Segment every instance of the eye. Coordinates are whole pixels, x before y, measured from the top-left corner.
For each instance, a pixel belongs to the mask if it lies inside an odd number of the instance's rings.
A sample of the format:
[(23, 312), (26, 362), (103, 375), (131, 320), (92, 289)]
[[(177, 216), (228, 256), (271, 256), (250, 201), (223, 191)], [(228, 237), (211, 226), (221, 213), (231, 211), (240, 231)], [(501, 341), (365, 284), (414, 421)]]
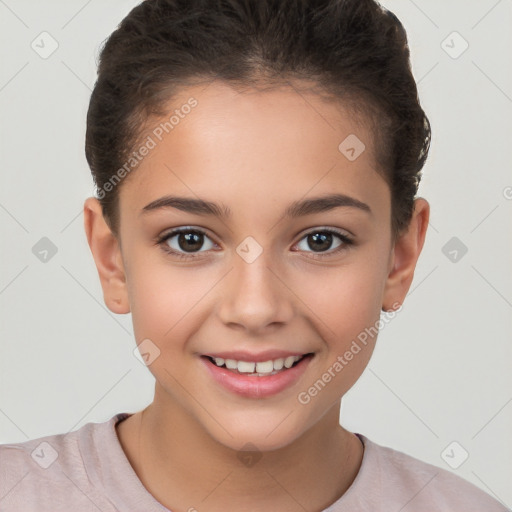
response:
[[(354, 243), (352, 239), (346, 234), (337, 230), (318, 228), (317, 229), (306, 234), (297, 245), (301, 251), (317, 253), (317, 257), (323, 257), (325, 252), (325, 256), (330, 256), (338, 253)], [(339, 240), (338, 244), (333, 247), (331, 247), (336, 238)], [(307, 251), (308, 246), (314, 249), (312, 251)]]
[(162, 249), (171, 254), (180, 258), (194, 258), (196, 253), (206, 251), (198, 251), (205, 244), (205, 238), (210, 241), (210, 247), (206, 246), (206, 250), (212, 249), (215, 245), (209, 238), (203, 230), (197, 228), (185, 227), (183, 228), (177, 229), (163, 235), (157, 240), (157, 244), (161, 245)]
[[(203, 229), (188, 227), (183, 227), (164, 234), (157, 239), (156, 243), (161, 246), (163, 250), (174, 257), (181, 259), (190, 259), (197, 258), (198, 253), (205, 252), (214, 248), (216, 244), (212, 242)], [(313, 258), (317, 258), (328, 257), (338, 253), (354, 243), (350, 236), (340, 231), (331, 228), (329, 229), (318, 228), (306, 234), (297, 245), (301, 251), (314, 253)], [(209, 245), (204, 249), (205, 239), (209, 241)], [(333, 247), (331, 246), (338, 238), (338, 244)], [(307, 248), (308, 246), (313, 249), (311, 252)], [(203, 247), (204, 251), (200, 250)]]

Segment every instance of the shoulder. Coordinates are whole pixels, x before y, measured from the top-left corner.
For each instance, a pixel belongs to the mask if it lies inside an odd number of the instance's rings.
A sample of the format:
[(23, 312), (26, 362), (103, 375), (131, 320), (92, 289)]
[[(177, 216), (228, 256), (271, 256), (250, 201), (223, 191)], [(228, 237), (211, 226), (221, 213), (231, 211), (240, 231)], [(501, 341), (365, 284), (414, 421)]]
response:
[(377, 444), (364, 436), (359, 435), (365, 447), (365, 454), (360, 471), (363, 479), (377, 485), (384, 504), (395, 504), (402, 512), (412, 511), (419, 512), (423, 511), (452, 512), (458, 511), (473, 512), (505, 512), (509, 510), (498, 501), (468, 481), (447, 470), (422, 461), (397, 450)]
[(14, 479), (18, 480), (28, 475), (35, 476), (40, 480), (46, 480), (56, 473), (53, 468), (58, 467), (62, 470), (71, 468), (76, 466), (73, 460), (79, 452), (78, 439), (83, 432), (90, 428), (89, 424), (76, 431), (42, 437), (23, 442), (0, 445), (0, 490), (5, 492), (5, 488)]
[(88, 466), (84, 463), (84, 457), (97, 457), (97, 438), (105, 433), (108, 427), (119, 415), (103, 423), (88, 423), (75, 431), (47, 436), (18, 443), (0, 444), (0, 507), (2, 511), (20, 510), (22, 504), (25, 511), (52, 509), (60, 511), (59, 504), (76, 506), (81, 510), (97, 510), (95, 503), (102, 502), (95, 499), (98, 492)]

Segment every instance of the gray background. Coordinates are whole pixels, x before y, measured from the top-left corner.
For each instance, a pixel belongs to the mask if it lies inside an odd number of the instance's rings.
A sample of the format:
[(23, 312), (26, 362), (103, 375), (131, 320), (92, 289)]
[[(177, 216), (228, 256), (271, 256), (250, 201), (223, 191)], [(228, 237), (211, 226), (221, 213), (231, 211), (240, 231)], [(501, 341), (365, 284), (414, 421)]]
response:
[[(381, 331), (375, 353), (366, 372), (343, 400), (342, 421), (345, 427), (464, 477), (512, 507), (512, 371), (512, 271), (512, 175), (510, 162), (512, 98), (512, 2), (508, 0), (386, 0), (381, 3), (396, 13), (408, 31), (415, 77), (419, 83), (420, 100), (433, 126), (433, 141), (419, 193), (431, 202), (431, 224), (408, 298), (401, 313)], [(47, 2), (0, 0), (0, 28), (2, 63), (0, 69), (1, 147), (0, 229), (1, 251), (0, 284), (0, 442), (18, 442), (46, 435), (74, 430), (89, 422), (105, 421), (117, 412), (139, 410), (151, 401), (154, 381), (148, 369), (132, 354), (135, 347), (130, 315), (113, 315), (104, 306), (99, 280), (84, 234), (82, 204), (94, 191), (84, 154), (85, 117), (90, 93), (95, 80), (95, 61), (99, 46), (134, 5), (135, 1), (64, 0)], [(39, 54), (50, 51), (53, 39), (59, 46), (50, 56)], [(58, 251), (53, 254), (42, 237), (47, 237)]]

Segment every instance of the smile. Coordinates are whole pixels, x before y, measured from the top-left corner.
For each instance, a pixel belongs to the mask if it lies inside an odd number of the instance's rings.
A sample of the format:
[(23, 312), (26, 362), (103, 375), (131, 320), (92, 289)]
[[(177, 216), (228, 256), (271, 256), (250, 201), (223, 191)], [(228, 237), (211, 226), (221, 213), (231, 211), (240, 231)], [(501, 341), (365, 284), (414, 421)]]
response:
[(296, 384), (306, 370), (309, 364), (314, 357), (313, 353), (306, 354), (255, 362), (214, 357), (204, 355), (200, 357), (208, 374), (217, 385), (230, 392), (248, 398), (262, 398), (274, 395)]
[(294, 364), (301, 360), (305, 355), (301, 356), (291, 356), (284, 358), (279, 358), (274, 360), (270, 360), (262, 362), (238, 361), (233, 359), (215, 358), (209, 358), (217, 367), (224, 367), (237, 373), (249, 374), (255, 376), (266, 376), (276, 374), (284, 368), (287, 369), (291, 368)]

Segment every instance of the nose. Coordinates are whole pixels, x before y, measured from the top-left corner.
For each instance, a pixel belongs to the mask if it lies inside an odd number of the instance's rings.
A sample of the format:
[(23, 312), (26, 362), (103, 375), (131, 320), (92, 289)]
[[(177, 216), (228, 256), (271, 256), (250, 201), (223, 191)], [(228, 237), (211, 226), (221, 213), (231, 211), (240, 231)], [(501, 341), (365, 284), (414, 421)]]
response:
[(283, 277), (283, 271), (279, 272), (276, 264), (272, 265), (271, 256), (264, 251), (253, 261), (249, 262), (234, 253), (233, 268), (226, 277), (222, 293), (221, 302), (218, 313), (222, 322), (229, 327), (256, 334), (275, 329), (280, 324), (287, 324), (294, 314), (293, 299), (294, 295)]

